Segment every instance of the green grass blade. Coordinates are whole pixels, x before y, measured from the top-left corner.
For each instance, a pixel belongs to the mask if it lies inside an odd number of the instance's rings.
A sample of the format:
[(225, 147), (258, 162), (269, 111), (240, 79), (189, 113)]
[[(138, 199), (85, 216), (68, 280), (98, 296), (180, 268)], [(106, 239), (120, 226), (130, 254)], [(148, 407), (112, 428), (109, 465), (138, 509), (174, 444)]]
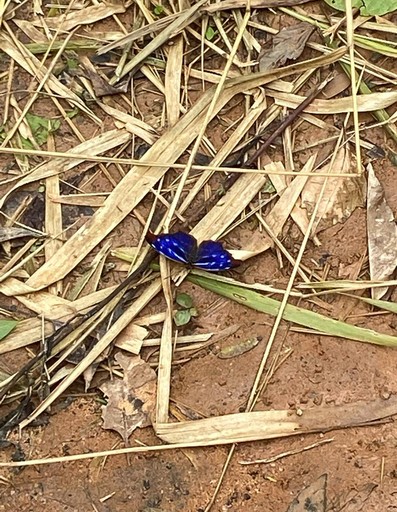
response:
[(343, 293), (343, 295), (351, 297), (367, 303), (375, 307), (397, 314), (397, 303), (393, 302), (385, 301), (386, 300), (368, 298), (346, 293)]
[(14, 320), (0, 320), (0, 341), (4, 338), (15, 328), (18, 323), (18, 321)]
[[(287, 321), (316, 330), (320, 333), (378, 345), (389, 346), (397, 346), (397, 337), (379, 333), (372, 330), (359, 327), (329, 318), (325, 316), (299, 307), (288, 304), (285, 309), (283, 317)], [(205, 277), (191, 272), (187, 278), (191, 282), (213, 292), (233, 300), (252, 309), (275, 316), (277, 315), (280, 306), (280, 302), (276, 300), (262, 295), (254, 291), (241, 287), (219, 282), (209, 276)]]

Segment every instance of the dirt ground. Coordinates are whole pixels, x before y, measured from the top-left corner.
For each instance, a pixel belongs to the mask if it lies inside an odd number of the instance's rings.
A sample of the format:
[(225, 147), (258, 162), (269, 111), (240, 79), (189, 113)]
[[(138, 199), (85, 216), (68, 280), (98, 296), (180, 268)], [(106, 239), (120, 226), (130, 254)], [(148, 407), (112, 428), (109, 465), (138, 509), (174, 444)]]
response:
[[(394, 420), (370, 426), (238, 445), (213, 507), (213, 511), (287, 512), (288, 507), (301, 490), (325, 473), (328, 477), (328, 512), (397, 512), (397, 431)], [(141, 512), (168, 511), (203, 512), (213, 495), (230, 447), (222, 446), (106, 457), (89, 460), (0, 471), (0, 512)], [(282, 351), (292, 351), (275, 373), (258, 403), (257, 410), (288, 409), (295, 411), (381, 398), (387, 400), (397, 392), (397, 350), (336, 338), (298, 332), (285, 323), (276, 340), (274, 352), (283, 344)], [(236, 325), (236, 332), (200, 353), (189, 361), (173, 367), (171, 399), (207, 417), (243, 411), (270, 334), (273, 318), (249, 309), (186, 282), (180, 288), (192, 296), (199, 315), (185, 328), (185, 333), (211, 332)], [(107, 450), (123, 446), (120, 435), (102, 428), (100, 392), (94, 388), (84, 395), (82, 385), (68, 392), (51, 412), (44, 425), (29, 427), (14, 436), (27, 459), (42, 458)], [(336, 225), (319, 233), (321, 247), (316, 247), (310, 242), (303, 261), (310, 268), (315, 261), (320, 272), (328, 265), (328, 279), (344, 279), (367, 250), (366, 219), (365, 209), (357, 209), (345, 223)], [(370, 308), (350, 298), (323, 296), (328, 306), (326, 311), (313, 304), (303, 305), (320, 313), (392, 335), (397, 335), (397, 321), (392, 314), (370, 315)], [(285, 288), (292, 268), (287, 264), (281, 270), (275, 251), (271, 250), (243, 264), (234, 274), (240, 281), (265, 283)], [(396, 168), (386, 157), (373, 161), (376, 175), (383, 185), (389, 205), (397, 217)], [(140, 224), (131, 215), (111, 235), (115, 246), (135, 246), (139, 239)], [(254, 337), (261, 340), (253, 350), (232, 359), (220, 359), (220, 348)], [(298, 450), (323, 439), (333, 439), (329, 443), (265, 464), (242, 465), (242, 461), (267, 458), (292, 450)], [(146, 93), (144, 79), (140, 78), (138, 86), (142, 88), (140, 108), (148, 117), (156, 115), (158, 96)], [(130, 446), (160, 444), (150, 427), (136, 430), (129, 440)], [(2, 365), (12, 372), (29, 356), (24, 350), (2, 356)], [(301, 236), (291, 224), (283, 240), (293, 256), (297, 255)], [(300, 145), (318, 140), (318, 130), (306, 123), (300, 134)], [(101, 174), (90, 183), (90, 191), (110, 191), (112, 186)], [(69, 133), (63, 127), (55, 138), (57, 150), (62, 151), (70, 147)], [(393, 144), (380, 129), (370, 134), (370, 140), (384, 148)], [(216, 148), (220, 148), (224, 136), (222, 125), (212, 132), (211, 140)], [(164, 311), (164, 301), (156, 298), (143, 313)], [(8, 461), (15, 456), (15, 448), (10, 446), (0, 450), (0, 461)], [(81, 121), (79, 128), (86, 138), (93, 136), (96, 128)], [(121, 280), (125, 274), (111, 271), (104, 286)], [(42, 100), (35, 105), (36, 112), (49, 114), (48, 102)], [(235, 237), (239, 239), (250, 236), (250, 228), (240, 227)], [(282, 152), (276, 148), (270, 156), (282, 159)], [(0, 304), (9, 305), (9, 299), (0, 296)], [(368, 269), (364, 267), (361, 277), (368, 278)], [(283, 17), (279, 17), (273, 24), (283, 23)], [(397, 301), (396, 291), (389, 300)], [(13, 160), (4, 157), (4, 165)], [(305, 510), (316, 512), (309, 505)]]

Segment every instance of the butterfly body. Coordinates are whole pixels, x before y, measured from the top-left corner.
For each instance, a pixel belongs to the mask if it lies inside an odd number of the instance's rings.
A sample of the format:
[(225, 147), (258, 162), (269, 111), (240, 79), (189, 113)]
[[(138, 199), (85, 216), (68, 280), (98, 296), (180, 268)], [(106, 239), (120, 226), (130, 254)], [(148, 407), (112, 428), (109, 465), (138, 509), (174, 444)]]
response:
[(169, 259), (192, 267), (210, 271), (218, 271), (227, 270), (238, 266), (241, 262), (233, 258), (229, 251), (225, 250), (220, 242), (212, 241), (204, 241), (198, 244), (196, 239), (192, 235), (183, 232), (167, 233), (156, 235), (149, 231), (145, 238), (149, 244), (158, 252)]

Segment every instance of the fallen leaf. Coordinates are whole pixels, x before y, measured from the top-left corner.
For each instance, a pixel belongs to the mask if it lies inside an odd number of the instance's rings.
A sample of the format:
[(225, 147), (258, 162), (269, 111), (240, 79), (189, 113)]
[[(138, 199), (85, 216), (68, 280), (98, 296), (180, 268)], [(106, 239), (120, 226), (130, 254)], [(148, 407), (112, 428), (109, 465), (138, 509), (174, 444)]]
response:
[(126, 82), (121, 86), (117, 88), (111, 85), (106, 81), (104, 77), (99, 74), (89, 59), (85, 56), (81, 57), (81, 62), (84, 68), (87, 78), (91, 81), (95, 95), (98, 98), (109, 95), (114, 95), (127, 92), (128, 82)]
[(314, 234), (347, 219), (357, 207), (363, 207), (365, 203), (365, 181), (364, 176), (350, 178), (344, 177), (332, 176), (333, 173), (351, 173), (351, 161), (349, 148), (347, 147), (340, 148), (333, 163), (328, 164), (317, 171), (323, 173), (329, 173), (329, 177), (319, 176), (310, 177), (305, 186), (301, 194), (302, 203), (302, 207), (307, 209), (309, 216), (313, 212), (323, 186), (324, 180), (327, 179), (326, 188), (322, 196), (313, 230)]
[(334, 75), (331, 81), (327, 83), (325, 87), (322, 92), (322, 94), (326, 99), (330, 99), (336, 97), (347, 89), (351, 86), (351, 81), (348, 75), (341, 70), (335, 70)]
[(236, 357), (245, 353), (253, 349), (258, 345), (262, 338), (260, 337), (253, 337), (239, 342), (222, 348), (218, 354), (218, 358), (225, 359)]
[(138, 356), (128, 356), (120, 352), (115, 355), (115, 360), (119, 363), (123, 370), (124, 374), (123, 379), (115, 378), (104, 383), (100, 387), (101, 391), (108, 397), (108, 401), (107, 405), (102, 407), (103, 428), (117, 431), (123, 438), (126, 443), (130, 435), (137, 427), (142, 428), (152, 424), (152, 415), (155, 409), (156, 387), (156, 374), (152, 368)]
[[(380, 281), (388, 280), (392, 275), (397, 265), (397, 225), (394, 219), (393, 213), (386, 201), (383, 188), (376, 176), (372, 165), (368, 164), (367, 168), (368, 174), (367, 209), (367, 224), (368, 244), (369, 264), (371, 280)], [(372, 288), (371, 291), (372, 298), (379, 299), (383, 297), (387, 290), (387, 286), (382, 288)]]
[(287, 512), (325, 512), (326, 508), (327, 492), (327, 474), (324, 474), (301, 491), (297, 497), (293, 500), (287, 510)]
[[(393, 11), (396, 9), (396, 5), (395, 0), (352, 0), (352, 7), (360, 8), (360, 14), (363, 16), (375, 16), (373, 15), (381, 16), (385, 14)], [(340, 10), (346, 12), (346, 5), (345, 0), (325, 0), (326, 3), (335, 9)]]
[(24, 237), (35, 237), (37, 238), (43, 236), (45, 235), (34, 231), (25, 228), (15, 227), (0, 227), (0, 243), (11, 240)]
[(265, 49), (261, 51), (258, 57), (259, 65), (259, 71), (267, 71), (284, 65), (289, 60), (294, 60), (298, 58), (304, 50), (306, 42), (314, 30), (314, 27), (305, 22), (301, 22), (293, 26), (282, 29), (273, 39), (272, 45), (272, 49), (268, 50)]
[(357, 512), (362, 511), (364, 506), (372, 493), (379, 485), (369, 482), (357, 488), (349, 490), (343, 499), (338, 496), (338, 501), (337, 510), (343, 512)]

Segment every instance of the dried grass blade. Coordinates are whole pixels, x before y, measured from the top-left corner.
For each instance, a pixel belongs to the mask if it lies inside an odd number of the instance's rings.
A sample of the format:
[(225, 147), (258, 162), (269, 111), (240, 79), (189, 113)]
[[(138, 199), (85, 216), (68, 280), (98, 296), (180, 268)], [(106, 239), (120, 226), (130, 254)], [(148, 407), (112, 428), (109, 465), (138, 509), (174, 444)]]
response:
[(128, 34), (122, 36), (116, 40), (98, 49), (97, 54), (101, 55), (121, 46), (125, 46), (131, 43), (136, 40), (140, 39), (150, 34), (158, 32), (164, 29), (182, 14), (181, 13), (172, 14), (148, 24)]
[[(307, 3), (311, 0), (251, 0), (249, 3), (251, 9), (259, 9), (263, 8), (265, 9), (275, 7), (293, 6)], [(245, 9), (247, 5), (247, 0), (224, 0), (210, 5), (203, 8), (203, 11), (210, 13), (226, 10)]]
[[(82, 313), (108, 296), (113, 291), (115, 287), (109, 287), (101, 290), (72, 302), (62, 299), (58, 297), (59, 302), (51, 305), (51, 301), (46, 309), (45, 317), (49, 320), (62, 322), (66, 322), (75, 317), (76, 313)], [(0, 354), (28, 346), (41, 340), (43, 335), (42, 324), (41, 318), (31, 318), (20, 322), (14, 332), (9, 335), (0, 345)], [(29, 303), (21, 300), (23, 296), (18, 294), (17, 299), (39, 315), (43, 315), (44, 309), (41, 303), (33, 302), (33, 299), (43, 293), (43, 302), (49, 295), (51, 299), (55, 296), (46, 292), (40, 292), (34, 294)], [(54, 331), (50, 321), (44, 323), (45, 335), (49, 335)]]
[(110, 80), (111, 85), (113, 85), (119, 80), (127, 74), (134, 71), (140, 64), (156, 50), (171, 38), (199, 17), (199, 11), (201, 7), (208, 0), (201, 0), (186, 10), (181, 12), (179, 16), (173, 21), (158, 35), (147, 45), (130, 61), (126, 65), (120, 75)]
[(170, 270), (170, 263), (162, 257), (160, 261), (161, 280), (167, 307), (166, 315), (162, 330), (160, 349), (158, 372), (156, 406), (156, 422), (158, 418), (162, 422), (168, 422), (168, 417), (171, 377), (172, 351), (173, 351), (172, 336), (172, 330), (173, 322), (172, 318), (173, 304), (171, 287)]
[[(86, 7), (57, 16), (53, 17), (47, 17), (44, 21), (50, 29), (60, 29), (66, 32), (71, 30), (80, 25), (91, 24), (116, 14), (124, 13), (126, 9), (124, 4), (121, 2), (116, 2), (112, 3), (100, 3)], [(37, 22), (33, 21), (33, 24), (37, 26), (41, 26), (41, 21)]]
[[(253, 175), (247, 174), (241, 175), (239, 179), (200, 222), (192, 229), (191, 234), (199, 240), (212, 239), (218, 239), (228, 227), (246, 207), (263, 187), (267, 180), (266, 166), (263, 175), (259, 174)], [(273, 168), (273, 163), (269, 165)]]
[[(28, 281), (28, 285), (36, 289), (45, 287), (54, 282), (64, 277), (117, 225), (128, 215), (166, 172), (168, 168), (134, 167), (123, 179), (112, 192), (107, 199), (103, 208), (95, 213), (88, 224), (84, 226), (68, 240), (54, 258), (42, 266)], [(211, 102), (215, 90), (211, 87), (189, 111), (173, 128), (168, 131), (152, 146), (142, 158), (140, 162), (161, 161), (172, 162), (176, 160), (191, 143), (194, 137), (198, 135), (201, 124), (206, 115), (206, 109)], [(267, 83), (275, 79), (318, 66), (327, 65), (340, 58), (346, 51), (338, 50), (326, 56), (279, 69), (275, 71), (254, 74), (250, 76), (229, 80), (216, 105), (213, 115), (217, 113), (234, 95), (244, 91)]]
[[(287, 188), (281, 193), (279, 199), (272, 210), (266, 217), (266, 222), (276, 237), (280, 234), (286, 221), (296, 206), (296, 203), (301, 193), (309, 178), (307, 175), (299, 176), (299, 172), (297, 175)], [(302, 169), (302, 172), (311, 172), (314, 166), (316, 155), (311, 156)]]
[[(99, 105), (106, 113), (114, 118), (116, 126), (119, 128), (123, 127), (131, 133), (143, 139), (147, 143), (151, 145), (155, 142), (157, 138), (156, 131), (153, 127), (141, 120), (131, 115), (121, 111), (102, 102), (98, 102)], [(117, 124), (118, 122), (125, 126), (120, 126)]]
[[(0, 199), (0, 208), (3, 206), (9, 195), (17, 189), (32, 182), (44, 179), (70, 170), (81, 164), (84, 160), (64, 158), (59, 157), (39, 165), (26, 175), (22, 177), (12, 189)], [(125, 130), (111, 130), (95, 137), (76, 146), (69, 151), (70, 154), (85, 154), (98, 155), (123, 144), (129, 141), (131, 137), (130, 133)]]
[(32, 414), (21, 423), (20, 427), (23, 428), (29, 424), (43, 412), (89, 367), (112, 342), (116, 337), (135, 317), (161, 289), (161, 284), (160, 280), (155, 280), (127, 310), (116, 321), (88, 354), (58, 386), (35, 410)]
[[(306, 107), (304, 111), (313, 114), (330, 114), (354, 112), (354, 98), (350, 96), (348, 97), (325, 100), (326, 99), (316, 99), (310, 105)], [(368, 94), (364, 94), (357, 96), (357, 106), (358, 112), (371, 112), (382, 109), (387, 108), (397, 102), (397, 91), (388, 91)], [(296, 108), (305, 98), (299, 95), (268, 90), (268, 95), (274, 97), (276, 104), (292, 108)]]
[(199, 443), (203, 445), (226, 444), (276, 438), (313, 432), (319, 432), (332, 429), (346, 428), (360, 425), (397, 414), (397, 397), (393, 396), (388, 401), (380, 399), (372, 401), (360, 402), (351, 404), (305, 410), (302, 416), (295, 415), (289, 410), (261, 411), (227, 415), (199, 420), (164, 424), (155, 424), (156, 434), (164, 441), (170, 443)]
[[(19, 49), (5, 32), (0, 32), (0, 46), (3, 51), (27, 72), (42, 81), (48, 71), (42, 64), (27, 48), (20, 45)], [(63, 98), (75, 107), (77, 107), (87, 114), (91, 119), (99, 125), (101, 125), (101, 121), (85, 104), (78, 96), (60, 82), (55, 76), (51, 74), (47, 82), (53, 93)]]
[[(256, 100), (242, 121), (234, 131), (227, 141), (218, 152), (210, 164), (212, 166), (217, 166), (221, 164), (243, 139), (243, 138), (267, 107), (266, 97), (262, 94)], [(213, 175), (214, 171), (208, 170), (209, 171), (204, 171), (181, 204), (180, 211), (185, 211), (205, 184), (210, 178)]]
[(165, 98), (168, 122), (168, 126), (171, 127), (178, 121), (180, 114), (180, 98), (181, 82), (183, 58), (183, 54), (184, 40), (182, 36), (174, 37), (173, 45), (169, 47), (166, 67), (165, 82)]

